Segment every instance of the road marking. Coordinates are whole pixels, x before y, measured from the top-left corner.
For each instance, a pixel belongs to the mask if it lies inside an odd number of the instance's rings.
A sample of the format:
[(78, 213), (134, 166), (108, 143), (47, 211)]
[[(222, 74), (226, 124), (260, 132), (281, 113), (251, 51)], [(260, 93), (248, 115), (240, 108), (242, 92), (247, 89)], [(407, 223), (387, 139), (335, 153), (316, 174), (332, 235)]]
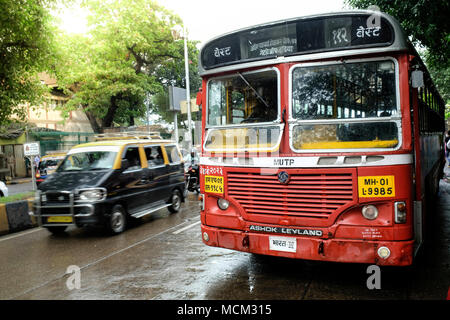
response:
[(0, 242), (16, 238), (22, 236), (23, 236), (39, 231), (43, 230), (43, 228), (39, 227), (38, 228), (34, 228), (34, 229), (18, 233), (14, 235), (1, 238), (0, 237)]
[(178, 234), (197, 225), (201, 223), (201, 221), (198, 221), (194, 223), (185, 227), (174, 232), (171, 234)]
[[(142, 244), (172, 230), (173, 229), (178, 227), (186, 223), (186, 220), (184, 222), (164, 230), (156, 234), (152, 235), (133, 244), (102, 257), (92, 262), (86, 264), (79, 269), (82, 270), (97, 264), (105, 260), (123, 252), (137, 246)], [(24, 292), (20, 293), (9, 299), (15, 300), (17, 297), (25, 295), (40, 288), (50, 284), (50, 283), (58, 281), (62, 279), (68, 275), (65, 273), (56, 277), (34, 287), (24, 291)]]

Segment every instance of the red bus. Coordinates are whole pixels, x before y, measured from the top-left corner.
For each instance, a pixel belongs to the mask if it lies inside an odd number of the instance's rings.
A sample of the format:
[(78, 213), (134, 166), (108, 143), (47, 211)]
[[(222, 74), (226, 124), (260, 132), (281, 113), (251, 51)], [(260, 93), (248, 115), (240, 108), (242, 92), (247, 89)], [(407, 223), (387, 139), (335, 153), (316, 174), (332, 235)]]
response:
[(384, 13), (368, 11), (354, 11), (304, 17), (269, 23), (242, 29), (213, 39), (205, 44), (200, 51), (200, 72), (203, 83), (197, 101), (202, 103), (202, 148), (200, 172), (202, 202), (201, 225), (203, 242), (207, 245), (260, 254), (313, 260), (401, 266), (410, 265), (423, 240), (427, 206), (437, 191), (443, 166), (444, 103), (433, 84), (424, 64), (395, 19)]

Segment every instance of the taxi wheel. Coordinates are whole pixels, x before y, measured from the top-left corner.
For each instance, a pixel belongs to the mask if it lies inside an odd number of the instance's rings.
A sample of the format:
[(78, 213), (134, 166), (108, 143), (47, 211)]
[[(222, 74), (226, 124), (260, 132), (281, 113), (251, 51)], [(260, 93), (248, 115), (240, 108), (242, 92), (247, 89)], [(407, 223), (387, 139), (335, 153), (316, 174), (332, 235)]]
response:
[(181, 206), (182, 199), (180, 191), (176, 190), (173, 191), (170, 201), (171, 205), (171, 206), (168, 207), (168, 210), (172, 213), (177, 213), (179, 210)]
[(122, 206), (120, 205), (115, 205), (113, 208), (106, 225), (108, 231), (113, 234), (118, 234), (124, 231), (125, 230), (126, 222), (126, 213)]

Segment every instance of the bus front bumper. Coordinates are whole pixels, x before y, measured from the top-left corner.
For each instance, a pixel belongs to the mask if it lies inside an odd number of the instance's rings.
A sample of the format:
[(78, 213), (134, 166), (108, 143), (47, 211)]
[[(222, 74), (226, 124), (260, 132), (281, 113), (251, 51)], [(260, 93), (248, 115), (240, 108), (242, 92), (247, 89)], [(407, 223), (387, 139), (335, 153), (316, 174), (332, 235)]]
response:
[[(407, 266), (412, 264), (414, 252), (414, 240), (404, 241), (377, 241), (331, 238), (333, 239), (326, 239), (297, 236), (289, 236), (274, 234), (241, 231), (237, 230), (223, 229), (208, 226), (201, 224), (203, 242), (207, 245), (258, 254), (310, 260), (351, 263), (362, 263), (392, 266)], [(277, 250), (271, 250), (269, 241), (280, 238), (295, 239), (295, 252), (289, 252)], [(380, 254), (385, 256), (388, 252), (388, 257), (381, 258)]]

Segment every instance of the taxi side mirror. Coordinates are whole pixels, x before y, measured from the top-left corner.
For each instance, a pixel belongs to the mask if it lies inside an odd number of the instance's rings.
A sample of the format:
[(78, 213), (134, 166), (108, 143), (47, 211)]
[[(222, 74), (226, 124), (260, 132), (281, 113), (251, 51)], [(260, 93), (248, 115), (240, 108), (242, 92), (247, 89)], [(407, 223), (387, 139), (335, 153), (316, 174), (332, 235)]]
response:
[(129, 168), (130, 166), (129, 160), (127, 159), (122, 159), (121, 162), (121, 168), (123, 171)]

